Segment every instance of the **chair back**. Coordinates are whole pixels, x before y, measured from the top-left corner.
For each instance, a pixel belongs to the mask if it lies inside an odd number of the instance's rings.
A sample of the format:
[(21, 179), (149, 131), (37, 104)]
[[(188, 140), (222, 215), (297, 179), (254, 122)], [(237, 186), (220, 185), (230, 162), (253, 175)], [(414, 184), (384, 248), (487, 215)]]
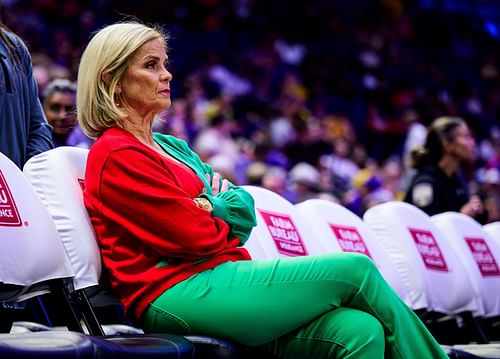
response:
[(451, 244), (458, 254), (465, 265), (476, 291), (480, 296), (484, 310), (484, 317), (490, 317), (500, 315), (500, 245), (493, 241), (489, 234), (484, 230), (482, 225), (469, 216), (456, 212), (445, 212), (431, 217), (433, 222), (446, 236), (447, 241)]
[(0, 283), (7, 284), (26, 286), (52, 279), (72, 277), (74, 274), (55, 226), (48, 212), (19, 168), (8, 158), (0, 152)]
[(254, 259), (260, 259), (286, 257), (301, 256), (313, 254), (320, 254), (324, 252), (308, 224), (300, 214), (293, 204), (283, 197), (272, 191), (262, 187), (246, 185), (242, 186), (253, 196), (255, 204), (255, 208), (257, 216), (257, 225), (253, 230), (249, 239), (246, 243), (245, 247)]
[(491, 239), (497, 243), (499, 246), (500, 244), (500, 221), (497, 221), (483, 225), (484, 230), (490, 235)]
[(75, 290), (97, 285), (101, 274), (101, 259), (94, 231), (83, 203), (83, 191), (86, 162), (89, 150), (76, 147), (62, 146), (45, 152), (31, 158), (24, 166), (23, 172), (31, 183), (36, 192), (48, 209), (62, 240), (75, 274), (74, 284)]
[(469, 275), (455, 250), (434, 224), (428, 215), (420, 209), (408, 203), (397, 201), (392, 201), (376, 205), (365, 212), (363, 219), (372, 230), (378, 242), (385, 247), (388, 254), (392, 258), (403, 278), (420, 276), (424, 281), (428, 307), (429, 311), (451, 314), (457, 314), (461, 312), (472, 312), (480, 314), (480, 298), (476, 294)]
[(418, 287), (412, 290), (413, 293), (423, 293), (424, 284), (421, 280), (416, 282), (404, 283), (392, 260), (375, 238), (369, 227), (356, 214), (339, 204), (321, 199), (310, 199), (294, 205), (306, 220), (310, 228), (315, 232), (318, 242), (323, 248), (324, 252), (357, 252), (369, 256), (375, 263), (384, 277), (403, 300), (414, 309), (421, 309), (427, 306), (425, 295), (421, 295), (416, 298), (410, 298), (408, 288)]

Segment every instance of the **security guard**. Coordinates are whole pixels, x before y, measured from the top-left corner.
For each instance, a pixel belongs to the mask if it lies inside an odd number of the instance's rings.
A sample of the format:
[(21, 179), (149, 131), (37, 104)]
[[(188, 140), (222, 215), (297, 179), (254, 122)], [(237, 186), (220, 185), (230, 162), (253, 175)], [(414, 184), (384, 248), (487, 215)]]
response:
[(418, 207), (430, 215), (450, 211), (460, 212), (475, 218), (484, 223), (485, 213), (481, 199), (478, 195), (470, 196), (467, 182), (460, 174), (460, 164), (474, 161), (475, 149), (475, 141), (467, 125), (463, 119), (456, 117), (440, 117), (430, 124), (424, 146), (413, 149), (411, 153), (412, 165), (416, 172), (405, 195), (405, 201)]

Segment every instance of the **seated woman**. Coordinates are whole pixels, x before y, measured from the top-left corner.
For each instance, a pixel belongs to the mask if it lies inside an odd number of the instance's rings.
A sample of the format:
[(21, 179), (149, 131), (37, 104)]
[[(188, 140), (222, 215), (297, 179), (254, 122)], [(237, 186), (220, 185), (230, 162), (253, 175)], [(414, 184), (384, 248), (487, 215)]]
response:
[(207, 165), (181, 139), (151, 132), (154, 116), (171, 105), (170, 90), (173, 75), (168, 71), (167, 38), (160, 30), (131, 22), (108, 25), (92, 38), (82, 56), (78, 74), (77, 108), (80, 125), (87, 135), (97, 138), (88, 155), (84, 201), (97, 235), (104, 264), (109, 271), (112, 286), (130, 314), (149, 332), (194, 333), (218, 336), (251, 346), (259, 346), (282, 358), (447, 358), (445, 354), (420, 320), (400, 299), (381, 276), (369, 257), (357, 254), (340, 254), (255, 261), (242, 246), (256, 223), (253, 200), (247, 192), (223, 179)]

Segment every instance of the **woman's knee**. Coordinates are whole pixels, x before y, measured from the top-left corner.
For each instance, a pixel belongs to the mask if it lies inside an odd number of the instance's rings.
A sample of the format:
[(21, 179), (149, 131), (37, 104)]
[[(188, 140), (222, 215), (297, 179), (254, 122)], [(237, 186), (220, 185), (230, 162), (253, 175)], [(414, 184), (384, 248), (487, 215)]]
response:
[(342, 271), (350, 276), (349, 277), (357, 282), (364, 280), (366, 277), (379, 272), (375, 264), (370, 257), (363, 254), (355, 253), (345, 253), (338, 262), (339, 265), (343, 265)]
[(348, 329), (350, 333), (357, 348), (364, 346), (375, 347), (379, 349), (384, 347), (385, 339), (384, 330), (382, 324), (373, 316), (365, 312), (360, 311), (356, 311), (354, 322), (358, 324)]
[(345, 357), (362, 358), (383, 358), (385, 347), (385, 337), (383, 328), (380, 322), (373, 316), (365, 312), (356, 309), (346, 308), (340, 308), (344, 312), (340, 315), (336, 315), (333, 319), (342, 323), (341, 328), (337, 334), (337, 340), (344, 347)]
[[(330, 335), (337, 335), (346, 343), (350, 343), (357, 347), (370, 343), (376, 345), (383, 345), (384, 341), (384, 331), (382, 325), (375, 317), (370, 314), (360, 310), (351, 308), (344, 307), (330, 312), (331, 314), (325, 319), (329, 320), (328, 327), (324, 330), (331, 330)], [(340, 329), (336, 329), (340, 322), (341, 324)]]

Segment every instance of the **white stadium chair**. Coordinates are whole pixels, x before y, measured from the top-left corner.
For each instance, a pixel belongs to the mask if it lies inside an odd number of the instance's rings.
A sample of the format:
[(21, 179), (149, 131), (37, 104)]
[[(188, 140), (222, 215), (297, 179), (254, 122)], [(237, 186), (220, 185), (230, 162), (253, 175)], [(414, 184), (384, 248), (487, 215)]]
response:
[(474, 328), (474, 338), (483, 343), (488, 341), (484, 333), (472, 316), (480, 316), (484, 315), (480, 295), (476, 292), (468, 272), (454, 248), (438, 229), (427, 214), (417, 207), (407, 203), (398, 201), (393, 201), (376, 205), (365, 212), (363, 219), (371, 229), (379, 243), (384, 247), (395, 263), (403, 278), (407, 276), (420, 276), (424, 281), (429, 313), (447, 315), (458, 320), (466, 320), (469, 327)]
[(476, 291), (479, 295), (482, 302), (483, 312), (483, 316), (479, 319), (487, 335), (490, 340), (496, 340), (500, 339), (500, 334), (496, 328), (500, 323), (500, 242), (496, 242), (484, 228), (482, 225), (469, 216), (456, 212), (445, 212), (431, 217), (432, 220), (455, 249), (461, 258), (469, 274)]
[(257, 225), (253, 230), (250, 237), (244, 246), (249, 252), (254, 259), (260, 259), (301, 256), (326, 253), (307, 222), (302, 216), (294, 205), (283, 197), (272, 191), (262, 187), (246, 185), (242, 187), (249, 192), (254, 198), (257, 220)]
[[(6, 156), (0, 152), (0, 307), (4, 309), (17, 306), (20, 302), (45, 293), (51, 293), (65, 296), (69, 294), (63, 289), (73, 280), (74, 272), (70, 264), (56, 228), (48, 212), (19, 168)], [(12, 323), (4, 320), (9, 316), (4, 313), (0, 317), (2, 329), (7, 331)], [(79, 327), (79, 323), (73, 320), (68, 326), (72, 329)]]
[(483, 225), (484, 230), (488, 233), (493, 240), (500, 246), (500, 221), (495, 221), (497, 222), (494, 222)]
[(93, 312), (87, 303), (88, 299), (85, 290), (98, 287), (101, 274), (101, 261), (98, 247), (90, 220), (83, 204), (82, 189), (86, 161), (88, 150), (75, 147), (61, 147), (42, 153), (30, 159), (23, 168), (24, 173), (40, 198), (48, 209), (62, 240), (75, 275), (73, 284), (83, 309), (86, 313), (85, 318), (88, 318), (87, 329), (92, 335), (101, 335), (105, 334), (101, 325), (98, 324)]
[(428, 300), (428, 308), (433, 311), (449, 314), (453, 314), (465, 311), (476, 311), (480, 310), (478, 295), (474, 292), (472, 283), (457, 253), (433, 223), (428, 215), (415, 206), (402, 202), (394, 201), (377, 205), (367, 210), (363, 216), (364, 220), (372, 230), (378, 241), (387, 249), (389, 254), (398, 264), (398, 270), (407, 271), (411, 270), (413, 275), (418, 275), (423, 277), (426, 284), (426, 293)]
[(456, 212), (445, 212), (431, 217), (432, 221), (441, 231), (447, 240), (453, 247), (461, 258), (472, 279), (477, 291), (480, 295), (485, 317), (500, 316), (500, 247), (483, 228), (482, 225), (469, 216)]
[[(392, 260), (376, 240), (372, 232), (359, 216), (341, 205), (333, 202), (321, 199), (310, 199), (294, 205), (306, 220), (309, 226), (315, 233), (319, 245), (323, 247), (323, 252), (357, 252), (369, 256), (377, 266), (384, 277), (400, 297), (413, 309), (422, 309), (428, 307), (424, 293), (424, 284), (422, 280), (410, 283), (404, 283)], [(410, 298), (410, 293), (410, 288), (415, 297)]]

